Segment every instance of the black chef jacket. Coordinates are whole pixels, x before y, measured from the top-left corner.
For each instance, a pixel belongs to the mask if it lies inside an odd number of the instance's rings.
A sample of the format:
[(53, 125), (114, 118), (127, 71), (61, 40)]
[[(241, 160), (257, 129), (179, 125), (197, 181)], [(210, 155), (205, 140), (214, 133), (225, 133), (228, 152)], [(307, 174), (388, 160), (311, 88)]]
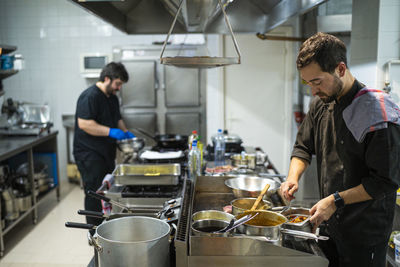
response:
[[(311, 161), (312, 154), (316, 154), (320, 197), (323, 198), (337, 191), (342, 191), (363, 184), (366, 191), (373, 199), (368, 201), (347, 205), (342, 209), (335, 212), (328, 221), (328, 229), (334, 237), (350, 244), (356, 244), (373, 245), (388, 239), (391, 231), (395, 205), (396, 193), (400, 180), (400, 126), (390, 123), (387, 128), (368, 133), (362, 142), (358, 143), (345, 124), (342, 114), (343, 110), (351, 103), (358, 91), (364, 87), (361, 83), (355, 81), (350, 91), (339, 100), (326, 104), (317, 97), (312, 101), (310, 108), (299, 130), (292, 154), (292, 156)], [(360, 110), (359, 112), (370, 112), (367, 110)]]
[(78, 99), (75, 118), (75, 129), (73, 149), (74, 156), (76, 160), (103, 160), (112, 167), (114, 164), (116, 153), (116, 141), (108, 136), (94, 136), (87, 133), (80, 129), (77, 124), (77, 118), (81, 118), (87, 120), (93, 120), (102, 125), (112, 128), (118, 128), (118, 122), (121, 118), (118, 99), (115, 95), (107, 97), (95, 84), (84, 91)]

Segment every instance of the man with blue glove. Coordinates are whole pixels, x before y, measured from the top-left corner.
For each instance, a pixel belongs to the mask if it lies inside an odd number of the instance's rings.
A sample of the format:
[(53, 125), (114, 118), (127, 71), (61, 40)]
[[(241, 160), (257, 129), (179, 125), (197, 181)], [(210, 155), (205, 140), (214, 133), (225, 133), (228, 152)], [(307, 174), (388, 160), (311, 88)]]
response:
[[(129, 138), (135, 138), (134, 134), (128, 131), (121, 117), (118, 100), (116, 93), (121, 89), (122, 85), (128, 81), (129, 76), (123, 64), (119, 63), (111, 62), (102, 69), (98, 82), (82, 92), (77, 101), (73, 150), (74, 157), (81, 175), (85, 192), (85, 210), (98, 211), (102, 211), (101, 202), (86, 195), (87, 190), (96, 191), (101, 185), (103, 179), (107, 173), (111, 173), (115, 167), (116, 145), (116, 141)], [(98, 225), (103, 220), (96, 218), (86, 217), (87, 223)]]

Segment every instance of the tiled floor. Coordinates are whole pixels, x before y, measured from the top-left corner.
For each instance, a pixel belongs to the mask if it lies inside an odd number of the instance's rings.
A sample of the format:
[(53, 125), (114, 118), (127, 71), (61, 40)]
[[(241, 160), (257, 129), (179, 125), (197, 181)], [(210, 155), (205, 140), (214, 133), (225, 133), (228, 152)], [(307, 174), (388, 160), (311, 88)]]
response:
[(33, 226), (31, 222), (31, 217), (29, 216), (5, 236), (5, 256), (0, 259), (0, 267), (7, 267), (76, 267), (87, 266), (93, 256), (93, 248), (88, 245), (87, 238), (87, 230), (67, 228), (64, 225), (66, 221), (85, 222), (84, 216), (78, 215), (77, 210), (83, 208), (83, 193), (79, 186), (65, 182), (62, 186), (61, 200), (57, 205), (55, 193), (44, 203), (39, 208), (37, 225)]

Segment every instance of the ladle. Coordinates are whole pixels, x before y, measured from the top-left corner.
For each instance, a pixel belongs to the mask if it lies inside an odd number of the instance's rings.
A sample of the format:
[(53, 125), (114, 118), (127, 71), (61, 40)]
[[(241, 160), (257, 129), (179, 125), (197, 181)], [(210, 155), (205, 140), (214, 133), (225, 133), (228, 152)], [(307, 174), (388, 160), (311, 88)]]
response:
[(225, 227), (213, 233), (223, 233), (228, 232), (243, 224), (252, 219), (260, 213), (256, 212), (255, 214), (250, 214), (246, 215), (239, 219), (238, 220), (232, 219), (228, 225), (228, 226)]

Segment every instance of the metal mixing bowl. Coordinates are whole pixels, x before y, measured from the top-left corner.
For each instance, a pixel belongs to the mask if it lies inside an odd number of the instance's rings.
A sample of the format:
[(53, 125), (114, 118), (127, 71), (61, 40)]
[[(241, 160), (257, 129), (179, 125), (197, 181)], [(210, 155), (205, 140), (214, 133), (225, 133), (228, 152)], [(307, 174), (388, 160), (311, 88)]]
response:
[(137, 152), (139, 151), (144, 147), (145, 143), (143, 138), (134, 137), (134, 138), (119, 140), (118, 139), (117, 143), (122, 152), (126, 154)]
[(229, 179), (225, 181), (225, 185), (232, 189), (233, 194), (236, 198), (240, 198), (253, 197), (257, 198), (266, 184), (270, 184), (270, 187), (264, 197), (268, 197), (275, 193), (280, 186), (280, 184), (274, 180), (268, 178), (256, 177), (238, 177), (236, 178)]

